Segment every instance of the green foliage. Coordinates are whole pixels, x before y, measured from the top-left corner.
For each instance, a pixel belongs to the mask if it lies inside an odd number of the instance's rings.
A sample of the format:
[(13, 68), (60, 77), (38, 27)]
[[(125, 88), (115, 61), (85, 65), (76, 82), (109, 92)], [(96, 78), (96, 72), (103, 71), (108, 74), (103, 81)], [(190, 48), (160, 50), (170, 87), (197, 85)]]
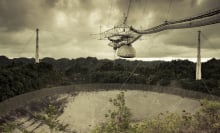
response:
[[(64, 98), (58, 98), (57, 96), (53, 96), (51, 97), (45, 97), (44, 99), (40, 99), (40, 101), (34, 101), (27, 105), (29, 109), (20, 108), (15, 110), (16, 114), (14, 112), (10, 112), (10, 113), (0, 118), (0, 133), (4, 132), (5, 133), (10, 133), (8, 132), (16, 133), (14, 132), (29, 133), (34, 133), (35, 129), (33, 129), (32, 126), (40, 129), (41, 126), (48, 126), (51, 132), (58, 131), (62, 132), (62, 133), (71, 131), (67, 130), (68, 124), (64, 124), (58, 120), (58, 117), (63, 113), (65, 105), (68, 99)], [(23, 118), (28, 118), (27, 120), (23, 121)], [(30, 122), (31, 121), (30, 125), (25, 122)], [(20, 118), (22, 118), (22, 121), (20, 121)], [(32, 130), (30, 131), (28, 130), (32, 128)], [(45, 130), (44, 133), (46, 133)], [(19, 119), (18, 121), (16, 120)]]
[(131, 120), (131, 115), (132, 115), (128, 107), (125, 106), (125, 102), (124, 93), (119, 93), (121, 94), (117, 95), (116, 99), (110, 99), (110, 101), (114, 106), (115, 110), (109, 110), (107, 114), (105, 116), (107, 119), (107, 121), (101, 125), (96, 127), (92, 132), (93, 133), (179, 133), (204, 132), (217, 133), (220, 129), (220, 102), (218, 101), (212, 101), (202, 100), (201, 103), (202, 107), (200, 111), (199, 111), (194, 114), (189, 113), (184, 110), (183, 111), (181, 115), (180, 114), (167, 112), (158, 114), (158, 116), (152, 119), (148, 120), (144, 120), (135, 122)]
[(145, 77), (144, 76), (140, 74), (141, 75), (137, 74), (128, 72), (118, 71), (109, 71), (101, 72), (100, 71), (92, 73), (91, 80), (91, 82), (98, 83), (125, 83), (123, 82), (127, 81), (127, 83), (144, 83), (145, 79)]
[(16, 128), (16, 124), (11, 122), (12, 123), (5, 123), (0, 126), (0, 131), (4, 133), (13, 133)]
[(156, 69), (156, 74), (162, 79), (164, 78), (168, 78), (172, 80), (181, 79), (185, 78), (194, 79), (195, 71), (195, 67), (193, 63), (189, 61), (185, 60), (173, 60), (175, 61), (161, 63)]
[(202, 107), (201, 112), (197, 112), (194, 116), (196, 120), (197, 128), (201, 130), (206, 130), (213, 133), (220, 131), (220, 102), (214, 101), (210, 101), (205, 100), (201, 101), (201, 103)]
[(30, 64), (13, 67), (6, 68), (0, 69), (0, 93), (1, 91), (0, 97), (0, 101), (2, 101), (11, 97), (18, 95), (35, 90), (46, 87), (51, 85), (56, 86), (54, 85), (62, 84), (64, 81), (63, 75), (53, 69), (53, 66), (45, 63), (40, 63), (38, 64)]
[(170, 84), (170, 80), (168, 79), (161, 79), (159, 82), (160, 85), (163, 86), (168, 86)]
[(162, 133), (172, 133), (188, 131), (189, 132), (192, 128), (192, 121), (191, 123), (192, 118), (190, 113), (183, 113), (183, 115), (182, 116), (175, 113), (171, 113), (167, 112), (165, 114), (161, 113), (155, 118), (151, 120), (147, 120), (140, 122), (135, 123), (133, 127), (134, 127), (134, 133), (155, 133), (153, 132)]
[[(0, 132), (3, 133), (14, 133), (18, 131), (20, 132), (18, 133), (34, 133), (34, 131), (29, 131), (25, 129), (25, 128), (20, 125), (22, 124), (18, 124), (14, 122), (7, 122), (5, 123), (0, 126)], [(63, 132), (67, 129), (65, 128), (69, 125), (66, 125), (60, 124), (53, 120), (53, 118), (52, 118), (53, 116), (49, 116), (51, 117), (50, 120), (46, 118), (43, 118), (43, 116), (41, 116), (42, 119), (40, 120), (43, 120), (50, 128), (50, 132), (53, 133), (54, 131), (54, 129), (59, 131)], [(37, 118), (39, 118), (38, 116)]]
[(65, 124), (65, 125), (59, 122), (58, 118), (59, 114), (58, 108), (54, 107), (56, 106), (50, 105), (45, 109), (45, 111), (43, 113), (39, 114), (35, 114), (35, 117), (39, 120), (43, 122), (43, 124), (47, 125), (50, 128), (50, 132), (53, 133), (55, 131), (65, 131), (68, 126), (68, 124)]
[(92, 132), (97, 133), (125, 133), (129, 131), (129, 129), (128, 131), (130, 125), (129, 125), (131, 121), (131, 115), (130, 111), (126, 105), (125, 102), (125, 97), (123, 92), (119, 93), (115, 99), (111, 99), (109, 100), (112, 105), (113, 105), (115, 109), (113, 110), (109, 110), (107, 114), (105, 114), (105, 117), (109, 119), (109, 121), (105, 123), (101, 126), (98, 127)]
[(135, 124), (135, 132), (133, 133), (147, 133), (152, 132), (152, 133), (156, 132), (163, 133), (184, 132), (202, 132), (200, 131), (206, 132), (217, 133), (220, 129), (220, 102), (203, 100), (204, 101), (201, 101), (202, 106), (201, 110), (194, 114), (191, 114), (184, 111), (182, 115), (166, 112), (165, 114), (161, 113), (155, 118), (151, 120), (146, 120), (142, 122), (139, 122)]
[(134, 84), (160, 85), (164, 86), (169, 85), (170, 81), (174, 80), (178, 82), (185, 89), (195, 90), (203, 92), (208, 93), (207, 88), (212, 92), (212, 94), (220, 96), (220, 91), (219, 87), (220, 83), (220, 60), (212, 59), (207, 62), (202, 64), (202, 72), (203, 82), (195, 81), (195, 63), (185, 60), (177, 60), (169, 62), (152, 62), (134, 61), (130, 61), (119, 59), (114, 61), (103, 59), (105, 60), (98, 60), (95, 58), (90, 57), (86, 58), (81, 58), (69, 60), (70, 59), (61, 59), (57, 60), (50, 58), (42, 59), (41, 63), (37, 64), (34, 64), (32, 59), (19, 58), (10, 60), (5, 57), (0, 57), (0, 93), (0, 102), (14, 96), (46, 87), (56, 86), (61, 85), (66, 85), (74, 83), (125, 83), (123, 82)]
[(182, 88), (190, 90), (198, 91), (206, 93), (210, 93), (216, 95), (220, 96), (218, 95), (220, 95), (218, 80), (213, 79), (205, 80), (204, 79), (200, 80), (196, 80), (182, 79), (184, 80), (180, 80), (180, 84)]
[(208, 79), (215, 79), (220, 80), (220, 60), (218, 60), (214, 58), (202, 64), (202, 70), (203, 78)]
[(6, 122), (1, 125), (0, 126), (0, 132), (5, 133), (13, 133), (17, 130), (18, 130), (22, 133), (35, 133), (33, 131), (29, 131), (18, 125), (17, 123), (13, 122)]

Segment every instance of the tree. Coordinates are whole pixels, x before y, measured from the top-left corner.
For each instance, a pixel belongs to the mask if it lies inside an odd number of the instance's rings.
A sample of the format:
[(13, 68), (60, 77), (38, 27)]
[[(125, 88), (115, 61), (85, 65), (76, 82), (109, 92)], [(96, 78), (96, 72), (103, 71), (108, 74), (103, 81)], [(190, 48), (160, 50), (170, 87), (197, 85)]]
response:
[(41, 114), (35, 114), (35, 116), (38, 120), (43, 121), (43, 124), (45, 124), (50, 128), (50, 132), (53, 133), (55, 131), (65, 131), (68, 126), (68, 124), (65, 124), (65, 125), (59, 122), (58, 118), (59, 114), (58, 116), (59, 112), (58, 114), (58, 108), (54, 107), (56, 106), (50, 105), (45, 109), (45, 112)]
[(115, 109), (113, 110), (109, 110), (107, 114), (105, 114), (105, 117), (110, 119), (109, 120), (109, 121), (105, 123), (101, 126), (98, 127), (92, 132), (97, 133), (126, 133), (129, 129), (131, 118), (131, 114), (130, 109), (126, 106), (125, 101), (125, 97), (123, 92), (119, 93), (115, 99), (110, 99), (109, 102), (113, 105)]

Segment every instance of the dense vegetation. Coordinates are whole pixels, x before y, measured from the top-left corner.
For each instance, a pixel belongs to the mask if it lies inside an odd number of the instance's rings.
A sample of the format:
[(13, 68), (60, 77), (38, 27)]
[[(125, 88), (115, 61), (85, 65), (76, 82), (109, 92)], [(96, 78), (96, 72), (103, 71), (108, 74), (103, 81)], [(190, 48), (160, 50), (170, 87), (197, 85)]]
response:
[[(106, 120), (102, 123), (99, 123), (95, 128), (90, 131), (92, 133), (201, 133), (218, 133), (220, 130), (220, 101), (215, 101), (201, 100), (201, 108), (195, 113), (191, 114), (184, 110), (180, 114), (176, 113), (168, 112), (163, 112), (159, 113), (156, 117), (150, 119), (136, 120), (132, 117), (132, 112), (126, 104), (125, 95), (123, 91), (114, 98), (109, 99), (109, 101), (113, 106), (108, 111), (105, 115)], [(53, 102), (51, 103), (47, 103), (44, 108), (40, 107), (34, 104), (32, 106), (37, 108), (41, 110), (31, 112), (27, 112), (34, 118), (29, 118), (28, 121), (32, 121), (31, 125), (38, 124), (38, 125), (35, 129), (31, 130), (23, 125), (23, 122), (15, 121), (13, 116), (10, 120), (0, 122), (0, 132), (9, 133), (13, 133), (17, 131), (24, 133), (34, 133), (37, 128), (48, 126), (47, 130), (46, 128), (41, 129), (41, 132), (48, 133), (60, 132), (65, 133), (74, 132), (72, 133), (77, 133), (77, 131), (70, 129), (68, 123), (62, 122), (57, 119), (63, 112), (63, 106), (66, 104), (58, 104)], [(47, 102), (54, 101), (48, 98)], [(21, 111), (17, 111), (17, 114), (22, 114)]]
[(204, 101), (201, 101), (202, 106), (201, 110), (197, 112), (194, 114), (189, 113), (184, 110), (182, 114), (171, 113), (169, 112), (161, 113), (155, 118), (149, 120), (135, 121), (131, 118), (132, 115), (128, 107), (126, 106), (124, 93), (122, 92), (114, 99), (110, 99), (110, 101), (114, 106), (113, 110), (109, 110), (109, 111), (105, 116), (107, 117), (107, 121), (104, 123), (97, 126), (92, 132), (93, 133), (190, 133), (194, 132), (217, 133), (220, 131), (220, 102), (203, 100)]
[(11, 97), (31, 91), (39, 89), (46, 87), (79, 83), (133, 83), (137, 84), (158, 85), (166, 86), (171, 84), (171, 83), (186, 89), (194, 90), (212, 94), (220, 96), (220, 60), (212, 59), (207, 62), (202, 64), (202, 68), (203, 80), (199, 81), (194, 80), (195, 78), (195, 64), (187, 60), (177, 60), (169, 62), (157, 61), (148, 62), (140, 61), (130, 61), (119, 59), (114, 61), (103, 59), (105, 60), (98, 60), (92, 57), (84, 58), (79, 58), (70, 60), (65, 58), (56, 60), (52, 58), (45, 58), (41, 60), (41, 63), (35, 64), (33, 59), (21, 58), (13, 59), (9, 59), (4, 56), (0, 56), (0, 102)]
[[(57, 96), (54, 96), (50, 97), (46, 97), (42, 99), (39, 100), (41, 101), (35, 101), (27, 105), (26, 108), (22, 107), (10, 112), (6, 115), (0, 117), (0, 132), (3, 133), (13, 133), (17, 132), (22, 133), (34, 133), (36, 129), (40, 129), (41, 130), (37, 132), (43, 133), (47, 133), (48, 132), (52, 133), (61, 132), (70, 132), (68, 129), (69, 124), (64, 124), (64, 123), (58, 120), (58, 118), (62, 115), (64, 111), (64, 107), (66, 106), (67, 100), (64, 96), (64, 98), (58, 98)], [(29, 118), (24, 122), (22, 122), (18, 120), (16, 120), (20, 118)], [(30, 125), (26, 123), (28, 125), (25, 125), (25, 122), (30, 122)], [(29, 127), (33, 127), (32, 131)], [(32, 126), (35, 125), (37, 126)]]

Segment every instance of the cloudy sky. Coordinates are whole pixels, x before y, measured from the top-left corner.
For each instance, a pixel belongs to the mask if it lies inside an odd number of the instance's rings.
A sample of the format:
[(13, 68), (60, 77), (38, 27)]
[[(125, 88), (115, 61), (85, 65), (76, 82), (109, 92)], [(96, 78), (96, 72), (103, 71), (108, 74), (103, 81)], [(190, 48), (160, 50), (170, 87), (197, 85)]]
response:
[[(113, 49), (107, 45), (109, 40), (98, 40), (99, 36), (92, 36), (89, 34), (99, 33), (99, 27), (102, 26), (102, 31), (103, 31), (116, 25), (122, 23), (123, 15), (126, 11), (128, 7), (129, 0), (0, 0), (0, 55), (5, 55), (11, 58), (18, 57), (34, 57), (35, 47), (35, 32), (36, 28), (40, 28), (40, 58), (46, 57), (61, 58), (69, 58), (86, 57), (90, 56), (100, 58), (105, 58), (114, 59), (114, 54)], [(188, 58), (196, 57), (197, 33), (198, 29), (202, 31), (202, 57), (211, 57), (220, 58), (220, 24), (216, 24), (214, 25), (189, 29), (173, 30), (165, 31), (158, 33), (143, 36), (141, 40), (135, 42), (134, 45), (138, 58), (165, 58), (163, 57)], [(130, 11), (128, 18), (128, 24), (134, 27), (150, 28), (151, 27), (162, 23), (166, 20), (174, 20), (203, 13), (209, 10), (220, 7), (220, 0), (132, 0)]]

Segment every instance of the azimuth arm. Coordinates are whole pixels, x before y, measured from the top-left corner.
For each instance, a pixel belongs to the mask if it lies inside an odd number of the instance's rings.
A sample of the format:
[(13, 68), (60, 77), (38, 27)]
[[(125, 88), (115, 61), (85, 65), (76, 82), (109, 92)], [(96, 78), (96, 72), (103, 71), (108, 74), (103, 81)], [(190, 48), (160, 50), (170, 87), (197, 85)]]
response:
[(203, 26), (208, 25), (219, 23), (220, 23), (220, 15), (219, 17), (220, 10), (215, 10), (217, 11), (205, 14), (191, 18), (182, 20), (167, 22), (158, 26), (149, 29), (143, 30), (138, 30), (132, 27), (129, 28), (134, 32), (138, 33), (139, 34), (150, 34), (166, 30), (173, 29), (177, 29), (190, 28)]

